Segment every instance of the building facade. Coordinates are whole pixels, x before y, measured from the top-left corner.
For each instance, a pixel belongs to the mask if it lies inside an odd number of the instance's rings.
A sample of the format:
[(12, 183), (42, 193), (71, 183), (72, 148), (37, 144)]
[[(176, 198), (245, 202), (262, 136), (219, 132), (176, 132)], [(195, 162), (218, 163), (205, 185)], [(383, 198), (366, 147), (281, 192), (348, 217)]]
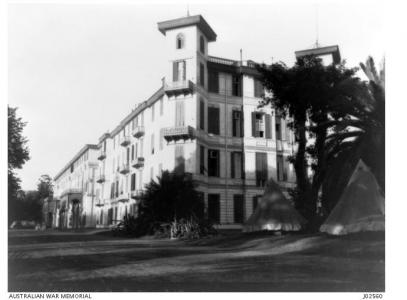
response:
[(287, 120), (269, 106), (259, 107), (264, 90), (259, 80), (259, 75), (253, 61), (238, 61), (211, 56), (208, 52), (208, 43), (216, 42), (216, 34), (201, 15), (197, 15), (158, 23), (158, 28), (166, 40), (167, 70), (160, 88), (148, 99), (140, 104), (110, 132), (103, 134), (96, 145), (86, 145), (65, 167), (55, 178), (55, 197), (60, 200), (58, 226), (70, 228), (78, 226), (87, 227), (105, 227), (113, 224), (128, 214), (137, 214), (137, 205), (144, 186), (161, 174), (163, 170), (188, 172), (198, 184), (197, 188), (205, 202), (205, 212), (208, 218), (224, 227), (238, 228), (253, 212), (262, 194), (267, 180), (272, 177), (284, 188), (295, 187), (295, 171), (286, 158), (293, 153), (294, 137), (292, 132), (287, 126)]

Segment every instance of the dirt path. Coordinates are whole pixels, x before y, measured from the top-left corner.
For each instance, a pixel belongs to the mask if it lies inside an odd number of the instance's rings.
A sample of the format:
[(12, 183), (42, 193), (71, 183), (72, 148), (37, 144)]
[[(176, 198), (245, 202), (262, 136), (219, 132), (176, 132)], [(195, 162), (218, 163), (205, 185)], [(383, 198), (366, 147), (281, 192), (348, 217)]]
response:
[(88, 234), (54, 233), (47, 234), (22, 233), (9, 236), (9, 291), (16, 291), (384, 291), (384, 237), (371, 236), (333, 238), (322, 235), (298, 235), (277, 237), (261, 235), (257, 236), (238, 235), (197, 242), (188, 242), (161, 240), (123, 239)]

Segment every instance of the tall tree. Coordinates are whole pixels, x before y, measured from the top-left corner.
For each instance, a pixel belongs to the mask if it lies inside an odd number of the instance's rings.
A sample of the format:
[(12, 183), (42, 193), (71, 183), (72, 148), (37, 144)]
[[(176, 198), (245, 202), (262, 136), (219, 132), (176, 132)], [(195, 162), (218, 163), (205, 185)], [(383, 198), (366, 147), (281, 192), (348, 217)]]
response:
[(361, 68), (365, 73), (369, 80), (366, 86), (366, 92), (357, 97), (352, 98), (348, 101), (339, 102), (335, 109), (337, 118), (322, 125), (331, 129), (325, 145), (327, 153), (330, 158), (330, 165), (324, 188), (325, 193), (324, 201), (328, 211), (332, 209), (339, 197), (352, 171), (359, 159), (361, 159), (369, 166), (376, 177), (381, 188), (385, 191), (385, 74), (384, 63), (382, 68), (378, 73), (373, 59), (369, 56), (365, 64), (361, 63)]
[(41, 177), (39, 179), (39, 183), (37, 184), (37, 188), (39, 195), (40, 199), (43, 199), (48, 197), (52, 197), (53, 193), (53, 183), (52, 178), (48, 175), (41, 175)]
[[(328, 168), (328, 159), (325, 147), (330, 127), (322, 125), (338, 118), (335, 108), (340, 103), (359, 96), (365, 88), (359, 79), (355, 77), (356, 69), (349, 69), (343, 64), (324, 66), (321, 59), (311, 56), (298, 59), (294, 66), (289, 69), (284, 63), (277, 63), (270, 66), (263, 65), (258, 68), (262, 75), (263, 84), (268, 92), (261, 105), (272, 104), (276, 109), (287, 112), (293, 119), (292, 127), (295, 133), (298, 146), (297, 150), (292, 160), (296, 172), (297, 186), (295, 197), (296, 206), (305, 217), (312, 223), (315, 218), (316, 208), (319, 192), (326, 176)], [(312, 177), (308, 176), (307, 171), (310, 166), (312, 170)]]
[(8, 107), (8, 193), (9, 205), (10, 211), (14, 206), (12, 201), (16, 201), (18, 195), (17, 194), (20, 189), (20, 179), (16, 175), (14, 169), (21, 169), (23, 165), (29, 158), (29, 151), (27, 145), (27, 140), (22, 134), (24, 128), (26, 124), (22, 120), (22, 119), (16, 115), (17, 108)]

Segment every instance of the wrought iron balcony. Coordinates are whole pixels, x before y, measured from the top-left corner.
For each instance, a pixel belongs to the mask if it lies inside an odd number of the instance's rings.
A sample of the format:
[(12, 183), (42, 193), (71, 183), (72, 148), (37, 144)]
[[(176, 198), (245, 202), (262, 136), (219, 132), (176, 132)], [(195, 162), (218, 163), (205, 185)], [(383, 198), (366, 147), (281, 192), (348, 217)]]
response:
[(126, 174), (130, 172), (130, 169), (129, 164), (122, 164), (119, 169), (119, 172), (122, 174)]
[(194, 84), (190, 80), (186, 80), (184, 81), (166, 82), (164, 88), (165, 93), (170, 96), (174, 95), (185, 94), (193, 93), (194, 89)]
[(102, 150), (99, 152), (98, 159), (99, 160), (104, 160), (106, 157), (106, 152)]
[(132, 165), (133, 167), (138, 169), (139, 168), (144, 167), (144, 161), (145, 161), (144, 157), (137, 157), (137, 158), (133, 160)]
[(120, 140), (120, 145), (125, 147), (129, 145), (131, 143), (130, 138), (129, 136), (122, 136)]
[(137, 126), (133, 129), (132, 133), (134, 137), (139, 138), (145, 134), (145, 131), (144, 126)]
[(120, 194), (117, 198), (118, 201), (121, 202), (128, 202), (129, 200), (128, 193), (124, 193)]
[(96, 181), (97, 183), (101, 183), (105, 182), (105, 175), (103, 174), (101, 174), (97, 176)]
[(194, 133), (194, 129), (190, 126), (184, 126), (182, 127), (172, 127), (164, 128), (163, 131), (163, 135), (165, 139), (169, 142), (170, 141), (176, 141), (181, 139), (185, 140), (189, 139), (193, 139), (195, 137)]
[(142, 190), (134, 190), (132, 191), (131, 192), (131, 198), (136, 199), (141, 199), (143, 192)]

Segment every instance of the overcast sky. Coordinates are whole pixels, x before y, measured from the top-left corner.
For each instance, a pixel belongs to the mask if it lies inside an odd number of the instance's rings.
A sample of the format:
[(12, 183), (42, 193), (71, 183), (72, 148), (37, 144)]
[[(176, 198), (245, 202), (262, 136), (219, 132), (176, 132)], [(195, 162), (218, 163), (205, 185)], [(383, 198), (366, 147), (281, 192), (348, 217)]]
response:
[[(9, 4), (9, 105), (19, 107), (18, 114), (28, 123), (23, 134), (29, 138), (30, 159), (19, 173), (23, 189), (35, 189), (40, 174), (55, 175), (76, 153), (85, 143), (95, 143), (103, 133), (114, 128), (131, 110), (136, 104), (147, 99), (160, 85), (166, 67), (165, 54), (161, 51), (165, 38), (157, 29), (157, 22), (186, 16), (187, 4), (158, 5), (94, 4), (83, 5), (33, 4)], [(317, 9), (314, 1), (295, 5), (291, 4), (271, 3), (267, 5), (233, 4), (202, 5), (194, 4), (189, 5), (191, 15), (202, 14), (218, 35), (217, 41), (209, 46), (209, 55), (239, 59), (239, 49), (243, 48), (243, 59), (250, 59), (261, 62), (282, 61), (290, 65), (294, 62), (294, 51), (310, 48), (316, 41), (316, 20), (318, 15), (319, 41), (322, 46), (338, 44), (342, 56), (350, 67), (356, 66), (370, 54), (379, 62), (384, 56), (383, 29), (383, 6), (345, 3), (319, 4)]]

